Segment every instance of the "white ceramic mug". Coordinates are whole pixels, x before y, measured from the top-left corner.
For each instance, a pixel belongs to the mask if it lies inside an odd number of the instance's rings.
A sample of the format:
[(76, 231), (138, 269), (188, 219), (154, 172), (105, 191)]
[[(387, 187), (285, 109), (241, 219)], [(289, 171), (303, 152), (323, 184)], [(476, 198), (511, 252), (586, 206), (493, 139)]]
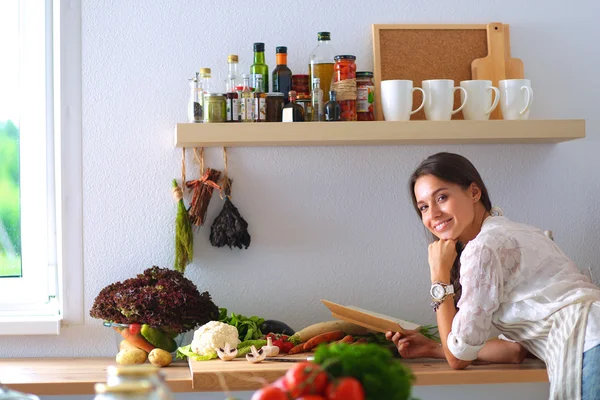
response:
[[(491, 112), (497, 107), (500, 97), (499, 89), (493, 86), (491, 80), (466, 80), (460, 82), (460, 87), (464, 89), (468, 94), (468, 98), (462, 111), (465, 120), (488, 120)], [(461, 92), (461, 99), (464, 103), (466, 99), (465, 92)]]
[(533, 92), (531, 86), (531, 81), (527, 79), (508, 79), (499, 81), (500, 97), (500, 104), (503, 117), (506, 120), (524, 120), (528, 119), (533, 99)]
[[(468, 94), (465, 89), (458, 87), (454, 87), (454, 81), (446, 79), (438, 79), (434, 80), (426, 80), (422, 82), (422, 86), (425, 92), (426, 101), (425, 102), (425, 115), (427, 120), (440, 121), (450, 120), (452, 115), (463, 109), (468, 99)], [(457, 109), (453, 110), (454, 98), (454, 92), (457, 90), (461, 90), (464, 94), (464, 99), (461, 105)]]
[[(385, 121), (405, 121), (409, 120), (411, 115), (421, 110), (425, 103), (425, 92), (420, 87), (413, 87), (413, 82), (410, 80), (386, 80), (381, 82), (381, 91), (382, 109)], [(423, 100), (417, 109), (412, 110), (413, 102), (413, 91), (421, 91), (423, 95)]]

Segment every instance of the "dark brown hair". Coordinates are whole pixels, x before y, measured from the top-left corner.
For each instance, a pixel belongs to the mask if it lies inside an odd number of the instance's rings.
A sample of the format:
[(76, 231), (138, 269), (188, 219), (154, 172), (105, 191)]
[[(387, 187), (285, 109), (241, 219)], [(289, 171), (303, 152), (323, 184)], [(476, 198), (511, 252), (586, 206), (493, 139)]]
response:
[[(409, 188), (412, 198), (413, 206), (421, 219), (421, 212), (417, 204), (414, 189), (417, 180), (421, 177), (427, 175), (432, 175), (443, 181), (456, 184), (466, 190), (473, 182), (477, 185), (481, 192), (481, 196), (480, 201), (489, 213), (492, 207), (487, 189), (479, 173), (472, 163), (466, 158), (460, 155), (452, 153), (442, 152), (430, 156), (419, 165), (412, 174), (409, 181)], [(460, 298), (462, 289), (460, 283), (460, 255), (463, 249), (463, 244), (457, 242), (456, 248), (457, 252), (457, 256), (454, 262), (451, 272), (451, 283), (453, 284), (456, 294), (454, 299), (456, 305)], [(436, 236), (432, 234), (432, 241), (439, 240)]]

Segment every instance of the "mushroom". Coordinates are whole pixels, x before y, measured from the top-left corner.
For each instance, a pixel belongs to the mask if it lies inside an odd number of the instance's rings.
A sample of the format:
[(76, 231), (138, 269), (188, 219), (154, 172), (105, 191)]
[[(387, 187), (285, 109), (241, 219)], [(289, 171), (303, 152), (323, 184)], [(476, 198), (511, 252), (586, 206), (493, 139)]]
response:
[(272, 338), (271, 337), (267, 337), (267, 345), (262, 347), (262, 349), (266, 354), (267, 357), (273, 357), (278, 355), (280, 350), (278, 346), (274, 346), (272, 342)]
[(254, 363), (258, 363), (264, 360), (266, 356), (266, 352), (261, 349), (257, 350), (255, 346), (253, 346), (255, 345), (251, 346), (251, 353), (247, 354), (246, 353), (246, 358), (249, 362)]
[(225, 348), (218, 348), (217, 350), (217, 354), (220, 359), (224, 361), (228, 361), (232, 360), (236, 357), (238, 352), (237, 348), (232, 349), (229, 343), (226, 343), (224, 347)]

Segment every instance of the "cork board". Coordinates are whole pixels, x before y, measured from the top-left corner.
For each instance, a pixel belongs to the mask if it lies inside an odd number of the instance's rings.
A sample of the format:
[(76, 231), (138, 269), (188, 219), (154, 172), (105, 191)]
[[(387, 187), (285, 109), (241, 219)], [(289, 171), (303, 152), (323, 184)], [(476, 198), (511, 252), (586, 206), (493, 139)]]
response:
[[(382, 25), (374, 24), (373, 30), (374, 68), (376, 95), (376, 120), (384, 120), (381, 108), (380, 87), (381, 81), (392, 79), (405, 79), (413, 81), (413, 86), (422, 87), (421, 81), (431, 79), (451, 79), (455, 80), (455, 86), (459, 86), (460, 81), (471, 79), (471, 62), (478, 58), (486, 57), (488, 53), (486, 24), (470, 25)], [(413, 99), (413, 110), (422, 102), (421, 92), (415, 91)], [(422, 110), (411, 116), (411, 120), (425, 120), (424, 110)], [(454, 109), (460, 106), (460, 91), (456, 91)], [(452, 119), (463, 119), (462, 111), (453, 115)]]

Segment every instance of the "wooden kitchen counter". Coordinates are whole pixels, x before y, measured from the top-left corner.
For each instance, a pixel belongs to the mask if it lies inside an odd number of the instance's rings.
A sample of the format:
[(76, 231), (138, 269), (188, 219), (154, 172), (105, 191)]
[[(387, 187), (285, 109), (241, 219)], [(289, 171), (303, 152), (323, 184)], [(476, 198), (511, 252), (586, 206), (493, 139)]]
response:
[[(106, 381), (106, 367), (115, 363), (113, 358), (58, 358), (56, 359), (0, 359), (0, 381), (15, 390), (40, 395), (60, 395), (93, 394), (94, 383)], [(224, 390), (217, 375), (221, 375), (229, 390), (252, 390), (260, 387), (263, 381), (271, 382), (282, 376), (293, 364), (288, 362), (263, 362), (259, 364), (250, 364), (242, 358), (229, 362), (217, 360), (199, 362), (195, 361), (174, 363), (167, 368), (162, 369), (166, 374), (168, 385), (176, 392), (204, 392)], [(474, 365), (462, 371), (452, 370), (444, 360), (407, 360), (406, 364), (410, 366), (416, 377), (416, 385), (445, 385), (548, 382), (545, 366), (540, 360), (527, 359), (523, 364), (518, 365), (506, 364)]]

